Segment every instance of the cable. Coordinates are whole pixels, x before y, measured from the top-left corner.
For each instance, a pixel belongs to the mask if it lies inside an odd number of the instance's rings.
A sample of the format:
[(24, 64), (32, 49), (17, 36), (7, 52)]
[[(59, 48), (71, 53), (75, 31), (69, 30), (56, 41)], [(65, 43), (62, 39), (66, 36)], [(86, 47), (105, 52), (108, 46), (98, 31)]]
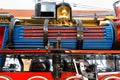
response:
[[(99, 7), (95, 6), (88, 5), (80, 4), (72, 3), (68, 3), (73, 7), (79, 7), (77, 8), (81, 7), (80, 8), (90, 9), (95, 10), (93, 9), (97, 10), (100, 9), (98, 10), (103, 10), (112, 11), (112, 9), (104, 8)], [(50, 0), (58, 3), (63, 2), (60, 0)], [(64, 1), (65, 3), (65, 0)]]

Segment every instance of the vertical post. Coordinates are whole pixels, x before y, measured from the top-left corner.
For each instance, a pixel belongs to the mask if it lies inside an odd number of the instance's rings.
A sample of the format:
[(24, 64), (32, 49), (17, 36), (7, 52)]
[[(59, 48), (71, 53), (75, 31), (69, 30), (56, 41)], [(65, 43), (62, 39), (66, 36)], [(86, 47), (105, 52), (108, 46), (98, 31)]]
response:
[(64, 2), (64, 0), (63, 0), (63, 4)]
[(59, 80), (59, 78), (60, 78), (62, 73), (61, 60), (61, 55), (53, 55), (53, 59), (52, 57), (53, 63), (53, 74), (54, 80)]

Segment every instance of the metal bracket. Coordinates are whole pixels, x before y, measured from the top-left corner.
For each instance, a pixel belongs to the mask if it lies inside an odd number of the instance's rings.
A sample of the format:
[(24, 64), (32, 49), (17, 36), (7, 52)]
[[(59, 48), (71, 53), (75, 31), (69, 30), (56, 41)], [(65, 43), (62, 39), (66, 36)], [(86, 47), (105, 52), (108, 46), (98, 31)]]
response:
[[(75, 61), (77, 60), (73, 59), (73, 62), (75, 67), (76, 75), (75, 76), (71, 76), (65, 79), (65, 80), (69, 80), (74, 78), (83, 79), (84, 79), (82, 75), (79, 74), (78, 68), (76, 63), (79, 63)], [(87, 80), (87, 79), (86, 78), (86, 80)]]
[(47, 19), (45, 19), (44, 24), (44, 45), (45, 49), (48, 44), (48, 26), (49, 20)]
[(7, 44), (7, 48), (11, 48), (12, 47), (13, 49), (13, 33), (15, 25), (17, 22), (21, 22), (17, 19), (15, 18), (13, 18), (12, 17), (11, 22), (9, 25), (8, 38)]
[(82, 30), (83, 32), (82, 22), (78, 20), (76, 20), (77, 26), (77, 49), (82, 49), (83, 39), (83, 33)]

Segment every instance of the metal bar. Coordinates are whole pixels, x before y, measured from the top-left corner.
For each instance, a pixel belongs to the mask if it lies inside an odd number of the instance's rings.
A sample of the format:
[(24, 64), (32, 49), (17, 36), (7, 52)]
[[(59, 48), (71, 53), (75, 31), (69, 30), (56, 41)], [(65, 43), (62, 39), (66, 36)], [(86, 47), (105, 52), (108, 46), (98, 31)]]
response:
[(60, 49), (62, 50), (53, 49), (49, 50), (51, 49), (47, 50), (43, 49), (39, 50), (23, 50), (17, 49), (19, 50), (0, 50), (0, 54), (4, 54), (2, 53), (7, 54), (17, 54), (15, 53), (20, 54), (33, 53), (31, 54), (36, 53), (47, 53), (45, 52), (52, 53), (64, 53), (77, 54), (120, 54), (120, 50), (68, 50)]
[(23, 54), (22, 53), (24, 54), (25, 53), (46, 53), (46, 52), (50, 53), (50, 50), (0, 50), (0, 54), (4, 54), (2, 53), (7, 54), (17, 54), (15, 53), (19, 54)]
[(76, 76), (79, 76), (80, 75), (77, 67), (76, 61), (77, 60), (73, 59), (74, 66), (76, 71)]
[[(110, 16), (115, 14), (111, 11), (107, 11), (109, 12), (102, 12), (96, 13), (96, 12), (90, 13), (86, 14), (88, 13), (84, 14), (73, 14), (72, 16), (73, 18), (78, 17), (93, 17), (94, 19), (95, 13), (96, 15), (97, 17), (110, 15)], [(118, 2), (119, 2), (119, 1), (118, 0)], [(115, 7), (114, 6), (114, 8), (115, 8)]]
[(120, 50), (70, 50), (71, 53), (78, 54), (85, 54), (83, 53), (88, 54), (120, 54)]

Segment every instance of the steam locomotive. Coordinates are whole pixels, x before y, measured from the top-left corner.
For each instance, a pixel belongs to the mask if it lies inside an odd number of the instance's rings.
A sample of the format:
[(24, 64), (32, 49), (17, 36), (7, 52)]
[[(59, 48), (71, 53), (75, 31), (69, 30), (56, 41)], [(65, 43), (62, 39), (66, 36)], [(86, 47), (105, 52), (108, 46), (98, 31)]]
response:
[[(120, 54), (119, 56), (120, 50), (120, 23), (119, 25), (120, 19), (120, 15), (119, 11), (120, 11), (119, 1), (118, 1), (114, 3), (114, 7), (116, 15), (116, 19), (111, 19), (97, 20), (98, 19), (90, 20), (81, 20), (73, 19), (72, 16), (72, 11), (71, 7), (68, 3), (62, 2), (64, 3), (57, 4), (54, 2), (41, 2), (36, 4), (35, 7), (35, 15), (30, 19), (18, 19), (14, 17), (14, 16), (10, 14), (2, 13), (0, 15), (0, 54), (1, 52), (0, 59), (0, 78), (2, 79), (9, 80), (13, 79), (14, 80), (27, 80), (25, 79), (31, 80), (35, 79), (46, 80), (98, 80), (119, 80), (120, 78), (119, 72), (120, 70)], [(23, 78), (19, 76), (24, 76)], [(18, 75), (17, 77), (14, 75)]]

